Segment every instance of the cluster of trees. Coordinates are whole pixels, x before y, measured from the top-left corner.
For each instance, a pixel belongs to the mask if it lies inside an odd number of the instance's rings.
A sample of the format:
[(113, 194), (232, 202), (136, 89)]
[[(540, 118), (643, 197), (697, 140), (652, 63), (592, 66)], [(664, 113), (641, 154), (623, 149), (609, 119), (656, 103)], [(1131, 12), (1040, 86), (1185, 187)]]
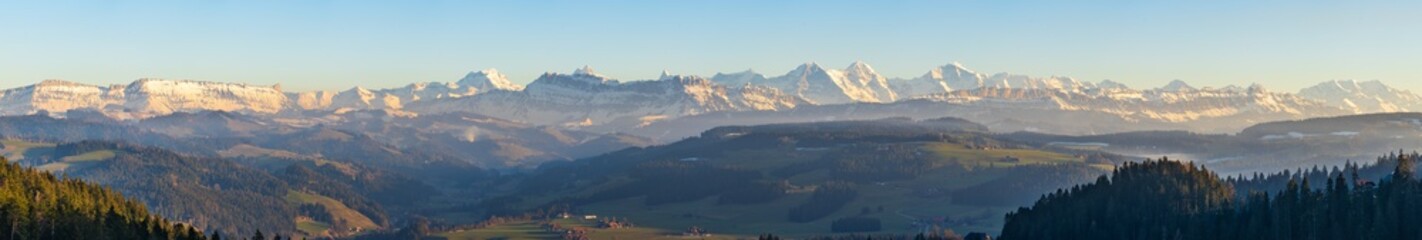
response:
[(831, 227), (832, 232), (839, 233), (866, 232), (876, 232), (882, 230), (882, 224), (881, 219), (869, 217), (850, 217), (838, 219), (832, 222)]
[(764, 203), (776, 200), (787, 195), (789, 190), (792, 186), (786, 181), (760, 181), (745, 187), (727, 191), (720, 196), (717, 200), (718, 204), (738, 205)]
[(1220, 212), (1228, 208), (1234, 197), (1234, 192), (1213, 173), (1195, 166), (1164, 159), (1122, 164), (1111, 175), (1109, 179), (1105, 176), (1099, 177), (1094, 183), (1078, 186), (1048, 194), (1039, 200), (1030, 208), (1022, 208), (1007, 215), (1007, 221), (1002, 234), (1002, 239), (1041, 239), (1046, 238), (1071, 239), (1173, 239), (1177, 234), (1190, 233), (1192, 229), (1180, 228), (1186, 225), (1211, 223), (1213, 219), (1199, 218), (1202, 214)]
[[(1405, 154), (1398, 152), (1378, 157), (1372, 164), (1359, 164), (1351, 161), (1345, 162), (1344, 166), (1329, 168), (1315, 167), (1304, 169), (1287, 170), (1271, 174), (1261, 173), (1255, 173), (1247, 176), (1242, 174), (1237, 176), (1226, 177), (1225, 181), (1235, 188), (1237, 193), (1244, 196), (1251, 192), (1277, 192), (1285, 189), (1289, 181), (1295, 181), (1324, 182), (1331, 178), (1341, 174), (1346, 175), (1361, 182), (1356, 184), (1376, 184), (1375, 180), (1386, 178), (1394, 172), (1400, 158), (1404, 155), (1413, 155), (1407, 157), (1415, 157), (1416, 154)], [(1314, 184), (1316, 188), (1321, 188), (1321, 185)]]
[(323, 222), (333, 222), (334, 218), (330, 212), (325, 206), (326, 205), (311, 203), (299, 204), (298, 209), (302, 216), (310, 217), (313, 220)]
[(47, 173), (25, 168), (0, 157), (0, 193), (0, 239), (8, 240), (33, 239), (169, 239), (192, 240), (207, 239), (205, 235), (193, 227), (176, 223), (151, 215), (142, 204), (125, 198), (121, 194), (105, 188), (69, 178), (60, 178)]
[(906, 180), (911, 180), (940, 166), (936, 166), (933, 161), (919, 155), (921, 150), (916, 145), (904, 144), (866, 144), (844, 150), (828, 157), (831, 165), (830, 172), (832, 177), (837, 180), (861, 183)]
[(802, 174), (817, 171), (828, 171), (832, 180), (860, 183), (866, 183), (892, 181), (913, 180), (924, 174), (948, 165), (920, 155), (921, 150), (917, 145), (897, 143), (882, 144), (870, 142), (858, 142), (852, 144), (840, 146), (816, 160), (790, 164), (773, 170), (770, 175), (781, 178), (789, 178)]
[(858, 197), (858, 193), (850, 184), (834, 182), (823, 184), (818, 188), (807, 201), (789, 209), (788, 218), (789, 221), (802, 223), (814, 221), (828, 216), (841, 209), (846, 205)]
[(1412, 225), (1422, 219), (1422, 192), (1422, 184), (1416, 176), (1416, 154), (1392, 154), (1393, 172), (1385, 178), (1374, 180), (1363, 179), (1357, 168), (1327, 176), (1322, 183), (1315, 183), (1304, 177), (1291, 179), (1277, 192), (1253, 191), (1237, 197), (1229, 184), (1208, 171), (1191, 165), (1164, 160), (1124, 165), (1109, 179), (1102, 177), (1093, 183), (1047, 195), (1031, 208), (1024, 208), (1008, 215), (1001, 239), (1173, 239), (1416, 239), (1422, 236), (1422, 230)]

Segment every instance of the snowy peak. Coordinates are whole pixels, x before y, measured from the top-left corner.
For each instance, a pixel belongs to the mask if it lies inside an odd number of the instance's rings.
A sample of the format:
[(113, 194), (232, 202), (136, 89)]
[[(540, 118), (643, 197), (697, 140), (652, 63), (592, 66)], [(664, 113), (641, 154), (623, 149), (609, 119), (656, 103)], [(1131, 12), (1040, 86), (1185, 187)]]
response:
[(1161, 91), (1174, 92), (1191, 91), (1198, 90), (1182, 80), (1177, 79), (1170, 82), (1166, 85), (1158, 89)]
[(575, 69), (571, 75), (573, 79), (595, 84), (615, 84), (618, 82), (612, 79), (597, 72), (590, 67), (585, 65), (581, 68)]
[(786, 76), (792, 76), (801, 78), (810, 76), (815, 75), (826, 75), (826, 69), (822, 67), (818, 64), (814, 62), (809, 62), (801, 64), (794, 69), (786, 73)]
[(345, 91), (341, 91), (333, 96), (329, 108), (334, 109), (356, 109), (360, 110), (373, 109), (398, 109), (404, 107), (399, 97), (389, 94), (370, 90), (363, 87), (357, 86)]
[(955, 91), (985, 88), (1020, 89), (1058, 89), (1068, 91), (1080, 91), (1095, 88), (1093, 84), (1078, 81), (1068, 77), (1051, 76), (1043, 78), (1007, 73), (999, 73), (991, 75), (981, 74), (967, 68), (960, 63), (955, 62), (931, 70), (919, 78), (893, 81), (893, 86), (902, 98), (914, 98)]
[(1130, 89), (1127, 85), (1114, 81), (1107, 79), (1109, 80), (1103, 80), (1095, 85), (1098, 86), (1096, 87), (1103, 89)]
[(852, 80), (861, 85), (865, 85), (880, 84), (885, 81), (885, 77), (881, 76), (869, 65), (861, 61), (855, 61), (844, 70), (845, 74)]
[(860, 102), (892, 102), (897, 100), (897, 94), (892, 90), (884, 77), (879, 75), (869, 65), (862, 62), (854, 62), (846, 70), (828, 69), (816, 63), (810, 62), (801, 65), (782, 76), (769, 79), (759, 84), (755, 82), (744, 82), (754, 85), (759, 85), (777, 89), (785, 93), (805, 99), (818, 104), (836, 104)]
[(970, 78), (978, 76), (977, 73), (967, 68), (958, 62), (953, 62), (931, 70), (920, 78), (940, 80), (951, 79), (961, 79)]
[(862, 61), (855, 61), (850, 64), (845, 70), (846, 74), (853, 76), (860, 76), (863, 78), (881, 78), (877, 72), (869, 65)]
[(892, 102), (898, 99), (897, 93), (893, 91), (886, 78), (878, 73), (869, 65), (862, 61), (855, 61), (843, 71), (848, 81), (848, 84), (852, 84), (854, 88), (859, 88), (858, 91), (865, 91), (872, 95), (873, 102)]
[(523, 86), (515, 84), (509, 81), (506, 76), (502, 74), (496, 69), (491, 68), (483, 70), (471, 72), (455, 83), (460, 86), (472, 87), (476, 89), (477, 93), (481, 93), (491, 91), (518, 91), (523, 89)]
[(591, 76), (601, 78), (607, 78), (602, 75), (598, 73), (589, 66), (587, 65), (586, 65), (582, 67), (573, 71), (573, 75), (578, 76)]

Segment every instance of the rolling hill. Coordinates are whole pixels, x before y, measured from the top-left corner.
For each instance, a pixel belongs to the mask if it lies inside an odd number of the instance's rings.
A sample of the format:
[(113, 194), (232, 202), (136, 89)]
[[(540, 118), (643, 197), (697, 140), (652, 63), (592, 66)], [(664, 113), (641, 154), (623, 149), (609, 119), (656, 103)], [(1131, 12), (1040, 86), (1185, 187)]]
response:
[[(48, 143), (8, 140), (3, 142), (6, 156), (18, 157), (14, 163), (106, 186), (133, 197), (153, 210), (155, 214), (182, 221), (198, 228), (233, 233), (248, 233), (258, 230), (277, 234), (301, 236), (339, 236), (388, 227), (390, 220), (382, 205), (401, 206), (438, 194), (434, 189), (418, 181), (358, 165), (318, 161), (311, 159), (292, 159), (277, 171), (250, 167), (228, 159), (185, 155), (161, 149), (108, 141), (85, 141), (69, 143)], [(300, 228), (303, 224), (318, 223), (334, 227), (328, 230), (308, 232)], [(300, 207), (308, 203), (324, 206), (314, 211)], [(313, 215), (333, 216), (314, 220)]]
[(518, 214), (533, 210), (622, 218), (666, 235), (694, 226), (731, 236), (753, 236), (770, 232), (792, 236), (814, 236), (836, 233), (830, 223), (845, 218), (871, 218), (883, 222), (882, 228), (869, 233), (913, 233), (935, 225), (965, 231), (993, 231), (1001, 226), (1001, 215), (1057, 188), (1086, 181), (1110, 169), (1113, 163), (1125, 160), (1100, 152), (1046, 148), (998, 139), (979, 125), (956, 119), (926, 120), (887, 119), (883, 120), (810, 123), (718, 128), (704, 132), (701, 136), (662, 146), (629, 149), (569, 163), (549, 164), (502, 187), (507, 194), (484, 202), (483, 208), (493, 214)]

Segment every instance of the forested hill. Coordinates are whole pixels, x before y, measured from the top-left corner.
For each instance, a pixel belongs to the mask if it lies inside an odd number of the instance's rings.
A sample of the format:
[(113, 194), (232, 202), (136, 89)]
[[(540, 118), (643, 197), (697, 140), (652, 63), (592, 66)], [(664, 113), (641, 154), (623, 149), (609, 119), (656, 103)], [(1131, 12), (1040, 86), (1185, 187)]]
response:
[(78, 180), (56, 177), (48, 173), (25, 168), (8, 161), (0, 161), (0, 196), (0, 239), (176, 239), (183, 240), (208, 238), (197, 230), (179, 223), (173, 223), (150, 214), (142, 204), (126, 198), (114, 191)]
[[(1125, 164), (1115, 170), (1111, 177), (1100, 177), (1094, 182), (1043, 196), (1034, 206), (1008, 214), (1000, 239), (1317, 239), (1422, 239), (1422, 230), (1413, 225), (1422, 219), (1422, 201), (1422, 184), (1415, 175), (1417, 154), (1398, 154), (1388, 156), (1378, 163), (1395, 165), (1392, 174), (1369, 180), (1355, 167), (1330, 173), (1325, 182), (1311, 182), (1305, 177), (1294, 178), (1276, 192), (1253, 191), (1237, 196), (1233, 186), (1210, 171), (1183, 163), (1164, 160)], [(1286, 176), (1303, 176), (1298, 174), (1282, 174)]]

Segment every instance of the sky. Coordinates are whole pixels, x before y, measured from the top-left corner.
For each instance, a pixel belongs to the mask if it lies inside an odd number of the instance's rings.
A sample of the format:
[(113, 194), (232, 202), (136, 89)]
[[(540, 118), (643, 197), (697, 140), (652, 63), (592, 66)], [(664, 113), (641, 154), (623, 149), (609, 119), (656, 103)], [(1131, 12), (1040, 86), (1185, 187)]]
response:
[(1140, 88), (1157, 87), (1177, 78), (1198, 86), (1259, 83), (1274, 90), (1292, 91), (1331, 79), (1381, 80), (1396, 87), (1422, 91), (1422, 13), (1422, 1), (949, 1), (837, 0), (593, 1), (0, 1), (0, 88), (18, 87), (50, 78), (97, 84), (120, 84), (147, 77), (281, 85), (288, 91), (399, 87), (414, 82), (451, 82), (476, 69), (497, 68), (516, 83), (527, 83), (546, 72), (569, 72), (586, 64), (609, 76), (624, 80), (653, 79), (662, 71), (702, 76), (751, 69), (773, 77), (809, 61), (840, 69), (860, 59), (888, 77), (917, 77), (936, 67), (957, 61), (979, 72), (1068, 76), (1091, 82), (1109, 79)]

